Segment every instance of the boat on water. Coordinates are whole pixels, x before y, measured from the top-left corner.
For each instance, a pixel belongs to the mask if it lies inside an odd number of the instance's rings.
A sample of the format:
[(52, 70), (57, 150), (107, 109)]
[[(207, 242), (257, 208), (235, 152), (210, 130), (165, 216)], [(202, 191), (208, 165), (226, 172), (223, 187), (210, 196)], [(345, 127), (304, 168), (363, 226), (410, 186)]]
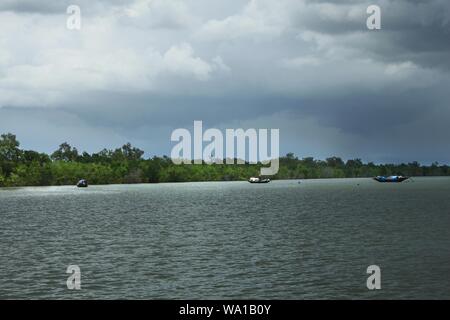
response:
[(248, 181), (248, 182), (253, 183), (269, 183), (271, 180), (267, 178), (263, 179), (265, 178), (257, 177), (251, 177)]
[(88, 183), (87, 180), (83, 179), (82, 179), (77, 183), (77, 187), (80, 188), (84, 188), (88, 187)]
[(379, 182), (390, 182), (397, 183), (402, 182), (408, 179), (409, 177), (398, 175), (396, 176), (379, 176), (372, 178), (375, 180)]

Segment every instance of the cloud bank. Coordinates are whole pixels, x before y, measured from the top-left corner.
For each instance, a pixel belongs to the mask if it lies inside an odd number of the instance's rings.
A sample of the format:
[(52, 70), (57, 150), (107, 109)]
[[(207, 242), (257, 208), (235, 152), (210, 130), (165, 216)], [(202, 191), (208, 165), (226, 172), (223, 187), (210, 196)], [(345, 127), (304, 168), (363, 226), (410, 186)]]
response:
[[(173, 0), (95, 1), (77, 0), (82, 12), (82, 27), (80, 31), (66, 29), (67, 7), (72, 1), (46, 1), (6, 0), (0, 4), (0, 132), (15, 132), (25, 147), (49, 152), (66, 140), (85, 150), (92, 151), (130, 141), (145, 149), (148, 155), (171, 153), (170, 132), (176, 128), (192, 126), (194, 120), (203, 120), (207, 127), (263, 127), (280, 129), (282, 152), (294, 151), (297, 155), (323, 157), (334, 155), (346, 158), (359, 157), (369, 161), (393, 161), (450, 162), (449, 128), (450, 42), (450, 2), (442, 0), (425, 1), (354, 1), (262, 0), (240, 1)], [(366, 28), (366, 8), (373, 3), (379, 5), (382, 13), (382, 30), (371, 31)]]

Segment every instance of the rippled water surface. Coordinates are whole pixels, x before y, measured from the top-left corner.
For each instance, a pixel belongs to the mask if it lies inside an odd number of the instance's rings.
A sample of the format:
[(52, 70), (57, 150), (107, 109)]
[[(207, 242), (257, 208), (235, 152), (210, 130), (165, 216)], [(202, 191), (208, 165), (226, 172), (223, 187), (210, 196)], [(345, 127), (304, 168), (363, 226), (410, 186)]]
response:
[[(110, 299), (215, 298), (305, 299), (354, 298), (372, 299), (393, 298), (409, 299), (428, 298), (450, 299), (450, 178), (416, 178), (400, 184), (381, 184), (369, 179), (312, 180), (304, 181), (275, 181), (268, 184), (254, 185), (244, 182), (226, 182), (136, 185), (92, 186), (86, 189), (59, 187), (0, 189), (0, 298)], [(369, 292), (366, 287), (366, 268), (373, 263), (381, 267), (383, 289)], [(81, 268), (81, 291), (68, 290), (66, 268), (73, 263)]]

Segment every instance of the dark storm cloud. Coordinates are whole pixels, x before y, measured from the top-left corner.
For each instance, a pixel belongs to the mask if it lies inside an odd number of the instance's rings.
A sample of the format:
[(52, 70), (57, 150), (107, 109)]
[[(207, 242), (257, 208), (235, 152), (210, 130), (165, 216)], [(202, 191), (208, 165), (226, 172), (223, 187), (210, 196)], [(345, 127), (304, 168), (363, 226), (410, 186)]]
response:
[[(450, 57), (448, 53), (450, 49), (450, 2), (442, 0), (420, 1), (403, 0), (389, 1), (347, 1), (307, 1), (314, 8), (309, 11), (299, 10), (295, 16), (294, 25), (301, 30), (303, 28), (342, 38), (343, 43), (351, 47), (356, 47), (368, 55), (382, 61), (399, 61), (407, 59), (427, 67), (442, 66), (450, 69)], [(374, 4), (380, 6), (381, 12), (382, 30), (375, 32), (367, 30), (364, 22), (367, 17), (366, 8)], [(363, 39), (360, 43), (349, 41), (344, 37), (355, 32), (361, 32), (367, 34), (367, 39)], [(320, 6), (333, 5), (334, 11), (342, 13), (331, 19), (324, 14), (325, 10)]]
[[(304, 114), (314, 115), (325, 126), (332, 126), (341, 128), (345, 132), (367, 136), (371, 136), (375, 133), (388, 130), (393, 127), (407, 125), (411, 122), (424, 117), (431, 112), (437, 112), (442, 110), (442, 95), (437, 89), (435, 93), (440, 96), (428, 97), (429, 91), (420, 89), (398, 92), (392, 89), (387, 89), (382, 93), (374, 93), (369, 91), (363, 92), (356, 92), (351, 95), (339, 98), (317, 99), (302, 102), (303, 107), (299, 110)], [(445, 99), (450, 98), (450, 95), (446, 95)], [(449, 113), (443, 113), (444, 118)]]
[(383, 131), (395, 126), (405, 125), (424, 116), (428, 113), (441, 110), (443, 99), (449, 99), (450, 95), (442, 96), (442, 91), (434, 90), (435, 95), (429, 96), (429, 90), (420, 89), (398, 92), (394, 89), (387, 88), (383, 93), (373, 93), (368, 90), (356, 92), (339, 98), (335, 97), (306, 99), (300, 97), (277, 95), (204, 97), (155, 95), (141, 94), (121, 94), (115, 93), (90, 95), (86, 100), (82, 99), (77, 100), (78, 106), (72, 106), (61, 108), (67, 112), (73, 114), (85, 122), (94, 126), (115, 127), (125, 131), (138, 127), (168, 124), (174, 128), (189, 126), (196, 120), (202, 120), (210, 126), (215, 126), (238, 119), (244, 121), (281, 112), (289, 111), (299, 117), (304, 116), (312, 116), (318, 119), (318, 124), (340, 128), (344, 132), (369, 136), (379, 131)]
[(129, 130), (139, 126), (165, 124), (169, 124), (174, 128), (190, 125), (196, 120), (202, 120), (211, 125), (217, 125), (224, 122), (229, 122), (239, 119), (245, 120), (264, 115), (270, 115), (274, 113), (295, 108), (299, 102), (297, 98), (290, 98), (285, 96), (261, 95), (208, 97), (204, 96), (189, 96), (185, 95), (175, 96), (147, 94), (129, 94), (111, 93), (105, 94), (97, 93), (84, 99), (77, 100), (77, 105), (62, 108), (94, 125), (114, 126)]

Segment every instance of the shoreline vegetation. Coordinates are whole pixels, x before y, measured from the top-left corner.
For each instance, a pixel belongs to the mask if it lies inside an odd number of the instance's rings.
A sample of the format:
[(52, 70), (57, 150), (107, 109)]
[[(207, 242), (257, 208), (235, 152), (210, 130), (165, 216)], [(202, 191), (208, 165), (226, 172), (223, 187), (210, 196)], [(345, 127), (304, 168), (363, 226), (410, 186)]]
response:
[[(252, 176), (258, 176), (262, 164), (211, 164), (195, 165), (189, 164), (175, 165), (169, 157), (165, 156), (144, 159), (144, 152), (128, 143), (119, 148), (112, 150), (104, 149), (97, 153), (90, 154), (86, 152), (79, 153), (77, 149), (66, 143), (61, 144), (57, 150), (50, 155), (30, 150), (23, 150), (19, 148), (20, 144), (15, 135), (10, 133), (0, 135), (0, 187), (48, 186), (74, 185), (81, 179), (85, 179), (94, 185), (147, 183), (178, 182), (223, 181), (239, 181), (246, 180)], [(431, 176), (450, 176), (450, 166), (436, 163), (428, 166), (420, 165), (417, 161), (405, 164), (384, 164), (364, 163), (359, 159), (353, 159), (345, 161), (338, 157), (331, 157), (324, 160), (318, 160), (311, 157), (299, 158), (289, 152), (286, 156), (280, 157), (280, 168), (278, 174), (270, 178), (274, 180), (283, 179), (357, 178), (370, 177), (381, 175)]]

